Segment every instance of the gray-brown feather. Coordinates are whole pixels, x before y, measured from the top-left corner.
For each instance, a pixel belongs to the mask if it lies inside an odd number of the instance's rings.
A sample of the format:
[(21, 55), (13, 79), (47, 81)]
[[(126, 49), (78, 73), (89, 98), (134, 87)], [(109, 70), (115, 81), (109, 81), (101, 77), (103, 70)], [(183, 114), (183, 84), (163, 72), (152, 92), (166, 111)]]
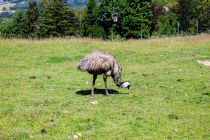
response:
[(116, 69), (119, 70), (121, 70), (121, 68), (116, 58), (110, 54), (106, 52), (97, 50), (90, 53), (80, 60), (79, 64), (78, 65), (78, 69), (84, 71), (86, 71), (90, 73), (94, 72), (100, 74), (101, 74), (110, 70), (113, 70), (114, 73), (114, 68), (117, 67)]
[(98, 51), (94, 51), (88, 54), (83, 58), (80, 61), (77, 67), (79, 70), (86, 71), (91, 74), (96, 74), (94, 75), (103, 74), (107, 76), (112, 76), (113, 79), (115, 83), (119, 86), (121, 85), (121, 67), (118, 62), (118, 61), (114, 56), (109, 53), (102, 51), (96, 50)]

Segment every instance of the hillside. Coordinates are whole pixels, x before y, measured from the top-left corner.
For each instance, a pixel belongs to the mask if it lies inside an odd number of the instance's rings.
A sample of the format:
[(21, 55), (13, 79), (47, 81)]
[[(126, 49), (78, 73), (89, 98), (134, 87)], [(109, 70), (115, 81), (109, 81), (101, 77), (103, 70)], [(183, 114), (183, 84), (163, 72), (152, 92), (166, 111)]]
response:
[[(27, 9), (29, 5), (30, 0), (0, 0), (0, 15), (4, 17), (8, 17), (12, 15), (17, 9)], [(80, 8), (78, 9), (85, 7), (88, 1), (89, 0), (66, 0), (66, 3), (70, 6), (74, 8)], [(38, 3), (40, 3), (40, 0), (34, 0)], [(97, 3), (100, 0), (96, 0)]]

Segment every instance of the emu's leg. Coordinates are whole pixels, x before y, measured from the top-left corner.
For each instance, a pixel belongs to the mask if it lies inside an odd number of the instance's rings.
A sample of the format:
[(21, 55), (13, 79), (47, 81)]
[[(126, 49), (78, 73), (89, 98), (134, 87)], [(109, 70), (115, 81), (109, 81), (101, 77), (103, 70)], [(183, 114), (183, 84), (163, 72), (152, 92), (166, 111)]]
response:
[(93, 82), (92, 86), (91, 95), (94, 96), (95, 83), (97, 77), (98, 76), (94, 74), (93, 77)]
[(105, 87), (105, 93), (108, 97), (109, 93), (107, 87), (107, 77), (108, 76), (104, 75), (103, 76)]

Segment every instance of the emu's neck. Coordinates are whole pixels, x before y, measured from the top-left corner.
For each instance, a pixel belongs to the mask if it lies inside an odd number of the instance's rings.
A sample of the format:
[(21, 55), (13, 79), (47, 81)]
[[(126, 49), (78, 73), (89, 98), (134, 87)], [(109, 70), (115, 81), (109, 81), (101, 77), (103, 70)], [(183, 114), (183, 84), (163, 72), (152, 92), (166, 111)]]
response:
[(122, 71), (121, 73), (121, 68), (118, 62), (116, 61), (115, 65), (114, 66), (113, 75), (113, 79), (117, 86), (120, 87), (122, 83), (121, 80), (121, 75)]

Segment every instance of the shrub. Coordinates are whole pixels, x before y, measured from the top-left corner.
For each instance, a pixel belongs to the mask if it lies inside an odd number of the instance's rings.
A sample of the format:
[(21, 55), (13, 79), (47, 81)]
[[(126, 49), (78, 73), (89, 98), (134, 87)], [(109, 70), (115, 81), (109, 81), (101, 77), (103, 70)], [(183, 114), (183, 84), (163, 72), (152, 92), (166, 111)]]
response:
[(173, 35), (177, 33), (177, 23), (178, 19), (176, 15), (177, 14), (175, 14), (171, 12), (166, 12), (166, 13), (158, 18), (158, 22), (159, 30), (158, 29), (159, 34), (163, 35), (167, 35), (168, 36)]

